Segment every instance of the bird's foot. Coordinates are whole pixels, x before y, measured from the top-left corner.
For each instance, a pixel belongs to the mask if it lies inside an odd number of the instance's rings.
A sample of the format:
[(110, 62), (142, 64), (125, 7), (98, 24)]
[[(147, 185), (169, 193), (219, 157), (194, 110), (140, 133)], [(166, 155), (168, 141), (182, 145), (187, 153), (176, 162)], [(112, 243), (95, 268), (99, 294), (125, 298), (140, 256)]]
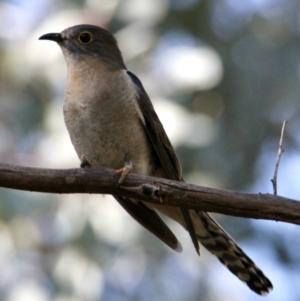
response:
[(84, 155), (82, 155), (81, 160), (80, 166), (81, 168), (90, 167), (92, 166), (92, 162)]
[(122, 168), (118, 170), (117, 169), (116, 175), (120, 176), (119, 183), (118, 181), (118, 186), (120, 186), (124, 181), (127, 175), (132, 172), (132, 165), (126, 164), (128, 165), (126, 165)]

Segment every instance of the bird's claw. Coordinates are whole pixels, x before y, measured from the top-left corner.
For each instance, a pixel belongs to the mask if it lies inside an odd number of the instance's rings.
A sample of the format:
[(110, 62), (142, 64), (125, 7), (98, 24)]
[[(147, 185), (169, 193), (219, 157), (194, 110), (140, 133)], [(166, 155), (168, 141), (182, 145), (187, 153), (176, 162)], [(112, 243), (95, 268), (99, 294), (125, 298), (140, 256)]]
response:
[(82, 155), (81, 160), (80, 167), (83, 168), (92, 166), (92, 162), (84, 155)]
[(124, 167), (118, 170), (117, 169), (116, 175), (120, 176), (120, 178), (118, 182), (118, 187), (123, 183), (127, 175), (132, 172), (132, 166), (130, 165), (125, 165)]

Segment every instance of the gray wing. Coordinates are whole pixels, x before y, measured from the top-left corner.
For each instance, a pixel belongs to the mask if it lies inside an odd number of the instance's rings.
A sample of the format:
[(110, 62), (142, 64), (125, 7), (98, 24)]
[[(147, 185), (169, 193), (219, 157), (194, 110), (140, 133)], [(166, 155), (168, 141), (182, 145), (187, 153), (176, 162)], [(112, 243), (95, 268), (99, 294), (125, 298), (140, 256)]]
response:
[[(172, 180), (183, 181), (181, 171), (181, 167), (178, 159), (170, 141), (156, 113), (148, 95), (147, 94), (142, 84), (138, 78), (134, 74), (127, 70), (127, 73), (130, 77), (136, 88), (137, 94), (137, 102), (146, 124), (145, 128), (149, 138), (158, 157), (161, 165), (167, 176)], [(184, 219), (186, 223), (187, 229), (190, 235), (196, 250), (199, 255), (199, 245), (192, 220), (189, 212), (185, 207), (180, 207)]]

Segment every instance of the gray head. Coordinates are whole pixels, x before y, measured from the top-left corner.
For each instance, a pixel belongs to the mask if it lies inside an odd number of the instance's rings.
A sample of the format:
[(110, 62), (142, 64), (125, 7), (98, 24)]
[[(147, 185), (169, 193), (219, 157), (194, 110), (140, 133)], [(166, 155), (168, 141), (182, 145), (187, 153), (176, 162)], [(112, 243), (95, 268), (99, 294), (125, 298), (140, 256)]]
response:
[(74, 59), (86, 59), (90, 57), (99, 57), (103, 63), (106, 63), (117, 68), (126, 69), (122, 57), (121, 53), (117, 45), (117, 42), (113, 35), (108, 31), (100, 27), (92, 25), (87, 25), (83, 24), (68, 28), (60, 33), (50, 33), (43, 35), (38, 39), (43, 40), (51, 40), (57, 42), (62, 49), (66, 59), (68, 62), (68, 56), (70, 56)]

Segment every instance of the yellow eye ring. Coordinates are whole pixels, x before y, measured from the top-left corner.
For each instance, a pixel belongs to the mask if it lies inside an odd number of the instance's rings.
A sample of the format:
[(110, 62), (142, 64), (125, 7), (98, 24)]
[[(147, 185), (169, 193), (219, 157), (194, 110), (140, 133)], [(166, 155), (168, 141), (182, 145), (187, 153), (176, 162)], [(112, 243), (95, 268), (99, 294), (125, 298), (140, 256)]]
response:
[(82, 44), (86, 44), (84, 45), (91, 43), (93, 41), (93, 37), (91, 33), (87, 31), (83, 31), (85, 32), (80, 33), (78, 37), (78, 41)]

